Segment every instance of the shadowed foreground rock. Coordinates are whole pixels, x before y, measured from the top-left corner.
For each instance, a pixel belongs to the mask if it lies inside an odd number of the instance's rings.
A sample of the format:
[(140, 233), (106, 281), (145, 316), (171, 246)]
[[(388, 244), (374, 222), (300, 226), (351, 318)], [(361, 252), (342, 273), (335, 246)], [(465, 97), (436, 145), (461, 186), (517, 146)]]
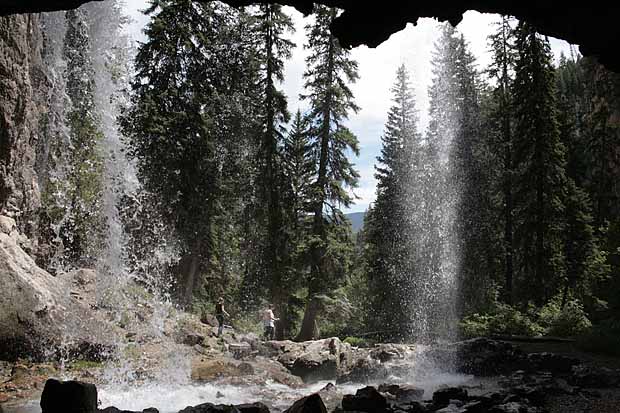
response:
[(222, 404), (216, 405), (209, 403), (205, 403), (200, 405), (192, 407), (187, 407), (178, 413), (269, 413), (268, 407), (261, 403), (257, 403), (236, 405), (224, 405)]
[(301, 399), (297, 401), (288, 409), (283, 413), (327, 413), (327, 410), (319, 394), (315, 393)]
[(62, 382), (55, 379), (49, 379), (46, 383), (41, 398), (40, 405), (43, 413), (93, 413), (97, 412), (97, 390), (94, 384), (87, 383), (76, 381), (68, 381)]

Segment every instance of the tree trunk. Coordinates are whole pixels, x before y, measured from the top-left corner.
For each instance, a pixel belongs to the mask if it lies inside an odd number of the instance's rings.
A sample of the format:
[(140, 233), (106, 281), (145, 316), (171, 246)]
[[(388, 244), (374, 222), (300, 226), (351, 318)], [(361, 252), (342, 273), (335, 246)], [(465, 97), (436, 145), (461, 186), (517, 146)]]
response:
[(300, 331), (295, 341), (305, 341), (317, 339), (319, 338), (319, 331), (317, 323), (317, 319), (320, 311), (320, 302), (316, 297), (312, 297), (307, 303)]
[(177, 267), (177, 290), (180, 304), (185, 307), (187, 307), (191, 304), (193, 297), (193, 291), (195, 287), (198, 270), (200, 262), (199, 258), (194, 254), (188, 254), (181, 259)]
[[(321, 241), (317, 244), (316, 240), (311, 247), (311, 271), (308, 289), (308, 299), (300, 332), (297, 337), (297, 341), (303, 341), (318, 337), (318, 329), (316, 321), (319, 310), (319, 304), (315, 297), (321, 290), (326, 276), (325, 271), (325, 246), (327, 242), (327, 235), (324, 221), (323, 210), (326, 200), (329, 181), (328, 173), (329, 151), (331, 131), (332, 94), (330, 90), (333, 83), (334, 71), (334, 41), (331, 35), (327, 53), (327, 79), (328, 91), (322, 104), (323, 117), (320, 132), (321, 143), (316, 186), (318, 196), (314, 201), (314, 211), (312, 234)], [(331, 21), (335, 20), (336, 12), (333, 8)]]

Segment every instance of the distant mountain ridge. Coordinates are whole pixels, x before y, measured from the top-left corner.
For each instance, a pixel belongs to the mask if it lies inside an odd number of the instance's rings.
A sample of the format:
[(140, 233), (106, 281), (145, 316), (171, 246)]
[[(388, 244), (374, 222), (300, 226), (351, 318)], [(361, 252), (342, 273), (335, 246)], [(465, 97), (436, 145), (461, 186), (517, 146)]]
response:
[(344, 214), (351, 223), (352, 227), (352, 232), (355, 234), (359, 232), (363, 227), (365, 214), (367, 212), (353, 212), (355, 213)]

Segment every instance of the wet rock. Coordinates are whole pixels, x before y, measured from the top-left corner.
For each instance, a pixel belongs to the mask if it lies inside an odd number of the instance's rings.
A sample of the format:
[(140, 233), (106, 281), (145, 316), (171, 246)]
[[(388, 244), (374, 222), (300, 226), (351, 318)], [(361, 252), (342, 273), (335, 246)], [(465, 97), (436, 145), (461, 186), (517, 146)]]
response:
[(608, 368), (602, 367), (595, 368), (590, 366), (582, 365), (577, 365), (572, 367), (571, 374), (568, 381), (573, 385), (592, 388), (607, 388), (620, 386), (620, 370), (613, 370)]
[(241, 343), (245, 343), (249, 344), (252, 351), (258, 351), (261, 341), (260, 337), (257, 334), (253, 333), (247, 333), (239, 336), (239, 340)]
[(197, 381), (212, 381), (218, 378), (243, 375), (243, 373), (236, 364), (228, 361), (217, 359), (201, 359), (193, 362), (191, 368), (191, 379)]
[(244, 404), (234, 406), (239, 412), (240, 413), (269, 413), (269, 408), (265, 405), (263, 403), (257, 402), (256, 403)]
[(16, 226), (16, 221), (12, 218), (7, 216), (1, 215), (0, 216), (0, 232), (9, 235), (18, 228)]
[(528, 413), (528, 407), (522, 403), (514, 402), (510, 402), (505, 404), (497, 405), (492, 407), (487, 411), (490, 413)]
[(461, 413), (462, 411), (462, 409), (458, 406), (455, 404), (450, 404), (447, 406), (442, 408), (435, 411), (437, 413)]
[(380, 393), (377, 389), (371, 386), (367, 386), (357, 391), (355, 395), (344, 395), (342, 402), (342, 409), (345, 411), (354, 411), (374, 413), (377, 412), (383, 412), (387, 410), (388, 404), (386, 397)]
[(228, 349), (231, 353), (235, 359), (240, 359), (244, 358), (248, 356), (252, 353), (252, 348), (250, 344), (246, 342), (241, 342), (239, 343), (233, 343), (229, 344)]
[(290, 387), (297, 388), (302, 386), (303, 382), (301, 378), (292, 374), (289, 370), (276, 361), (261, 357), (257, 357), (252, 361), (255, 371), (259, 373), (257, 377), (261, 380), (260, 384), (266, 379), (274, 380), (274, 382), (286, 385)]
[(26, 357), (37, 360), (53, 357), (57, 348), (66, 355), (85, 359), (100, 360), (107, 358), (113, 351), (117, 336), (116, 330), (84, 301), (73, 299), (67, 292), (73, 288), (68, 279), (54, 277), (36, 265), (33, 259), (8, 235), (0, 232), (0, 274), (2, 274), (2, 288), (0, 294), (0, 358), (6, 360), (15, 360), (20, 357)]
[(301, 399), (296, 401), (291, 407), (284, 411), (284, 413), (327, 413), (326, 407), (321, 397), (318, 393), (314, 393)]
[(337, 384), (344, 383), (368, 383), (372, 381), (383, 380), (389, 376), (389, 372), (386, 366), (376, 360), (368, 358), (363, 359), (358, 359), (351, 369), (344, 374), (338, 376), (336, 380)]
[(449, 404), (453, 400), (468, 401), (468, 395), (466, 390), (462, 388), (458, 387), (449, 387), (435, 391), (432, 398), (434, 404), (438, 406), (445, 406)]
[(341, 341), (337, 338), (328, 339), (312, 342), (305, 348), (303, 353), (298, 356), (294, 361), (290, 369), (293, 374), (299, 376), (306, 382), (317, 381), (324, 379), (335, 378), (338, 372)]
[(378, 360), (382, 362), (387, 362), (396, 359), (401, 359), (405, 357), (406, 346), (393, 344), (389, 343), (381, 343), (383, 344), (378, 344), (371, 350), (369, 354), (371, 358)]
[(178, 412), (181, 413), (240, 413), (239, 410), (230, 405), (215, 405), (211, 403), (205, 403), (195, 406), (189, 406)]
[(418, 401), (412, 401), (414, 402), (410, 402), (403, 404), (401, 404), (394, 406), (405, 412), (410, 413), (425, 413), (430, 411), (426, 403)]
[(544, 352), (542, 353), (532, 353), (526, 355), (527, 364), (530, 370), (539, 371), (547, 371), (555, 373), (570, 373), (573, 366), (580, 364), (580, 360), (548, 352)]
[(49, 379), (46, 383), (41, 398), (40, 405), (43, 413), (95, 413), (97, 410), (97, 389), (93, 384), (76, 381), (67, 381), (63, 382), (53, 379)]
[(113, 407), (108, 407), (102, 410), (99, 410), (96, 412), (101, 413), (159, 413), (158, 409), (152, 408), (148, 408), (141, 411), (135, 411), (121, 410), (117, 408), (112, 406)]
[(334, 384), (329, 383), (318, 392), (328, 412), (331, 412), (340, 407), (342, 402), (343, 394)]
[(378, 388), (379, 391), (383, 393), (388, 393), (394, 396), (396, 403), (404, 403), (408, 402), (421, 400), (424, 393), (423, 389), (410, 385), (386, 384), (381, 384)]
[(201, 323), (208, 325), (210, 327), (218, 327), (219, 325), (217, 319), (213, 314), (209, 314), (205, 313), (200, 318)]
[(524, 364), (525, 356), (523, 352), (513, 345), (508, 343), (484, 338), (475, 338), (428, 350), (424, 355), (433, 364), (445, 365), (456, 361), (458, 370), (468, 374), (473, 374), (479, 376), (490, 376), (504, 373), (516, 370)]
[(240, 363), (237, 367), (241, 373), (242, 374), (246, 375), (250, 375), (255, 374), (255, 372), (254, 368), (250, 363), (244, 362), (242, 363)]
[(217, 391), (216, 396), (216, 398), (221, 398), (225, 397), (225, 395), (219, 391)]
[(205, 339), (204, 335), (194, 332), (188, 332), (182, 340), (182, 344), (188, 345), (189, 346), (193, 346), (201, 344), (204, 340)]
[(269, 413), (269, 410), (267, 406), (259, 402), (258, 403), (235, 405), (225, 405), (221, 404), (215, 405), (211, 403), (206, 403), (195, 406), (189, 406), (178, 412), (181, 413)]

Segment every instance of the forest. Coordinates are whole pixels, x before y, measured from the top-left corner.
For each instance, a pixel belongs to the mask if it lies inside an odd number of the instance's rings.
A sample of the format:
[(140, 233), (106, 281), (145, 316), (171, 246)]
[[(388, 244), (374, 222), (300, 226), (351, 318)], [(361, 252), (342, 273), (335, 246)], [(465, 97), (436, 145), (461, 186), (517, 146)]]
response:
[[(458, 319), (458, 331), (450, 333), (465, 337), (499, 334), (583, 337), (583, 345), (617, 353), (620, 336), (620, 78), (577, 52), (554, 63), (548, 40), (529, 24), (502, 15), (487, 42), (493, 61), (480, 69), (464, 37), (446, 22), (434, 52), (428, 129), (420, 129), (410, 73), (405, 65), (393, 68), (392, 105), (381, 137), (382, 150), (376, 166), (376, 200), (366, 213), (363, 229), (354, 235), (344, 213), (356, 201), (358, 139), (346, 123), (359, 110), (351, 87), (359, 77), (357, 63), (328, 30), (338, 10), (317, 4), (304, 45), (292, 43), (293, 22), (280, 5), (263, 5), (237, 9), (215, 2), (203, 3), (186, 0), (153, 0), (147, 12), (146, 41), (135, 50), (120, 41), (104, 54), (109, 81), (116, 91), (108, 105), (116, 112), (123, 149), (112, 160), (135, 168), (136, 183), (118, 187), (112, 206), (118, 211), (120, 254), (133, 278), (195, 314), (213, 313), (217, 297), (224, 297), (234, 325), (255, 328), (258, 312), (267, 302), (275, 305), (277, 337), (299, 340), (335, 336), (357, 343), (367, 340), (432, 341)], [(64, 109), (49, 114), (43, 133), (50, 145), (37, 154), (47, 174), (41, 186), (42, 205), (38, 213), (36, 264), (48, 270), (96, 266), (110, 227), (103, 218), (111, 204), (104, 196), (105, 186), (122, 176), (106, 176), (108, 158), (99, 143), (114, 120), (96, 113), (95, 68), (90, 53), (93, 26), (102, 20), (80, 9), (67, 12), (62, 44), (49, 44), (46, 58), (63, 60), (66, 81), (52, 97)], [(302, 100), (309, 109), (290, 107), (281, 86), (293, 47), (307, 48)], [(126, 22), (119, 6), (107, 18), (118, 31)]]

